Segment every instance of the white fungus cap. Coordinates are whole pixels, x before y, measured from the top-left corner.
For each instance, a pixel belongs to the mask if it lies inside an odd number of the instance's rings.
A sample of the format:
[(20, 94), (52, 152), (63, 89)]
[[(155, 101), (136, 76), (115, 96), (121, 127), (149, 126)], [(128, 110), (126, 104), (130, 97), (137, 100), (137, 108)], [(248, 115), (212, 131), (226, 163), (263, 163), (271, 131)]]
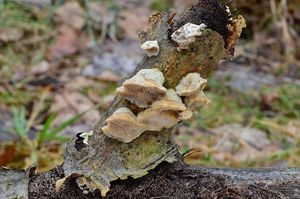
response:
[(176, 89), (177, 93), (181, 96), (189, 96), (198, 94), (206, 85), (207, 84), (207, 80), (201, 77), (199, 73), (189, 73), (184, 77), (176, 87)]
[(143, 43), (140, 47), (145, 51), (148, 57), (157, 56), (159, 53), (160, 47), (159, 49), (158, 41), (154, 40), (155, 41), (147, 41)]
[(153, 69), (144, 69), (139, 71), (135, 76), (130, 79), (125, 81), (122, 86), (117, 89), (117, 93), (119, 94), (131, 102), (135, 104), (139, 107), (144, 108), (148, 107), (155, 101), (162, 98), (166, 93), (167, 89), (163, 87), (164, 80), (165, 80), (163, 75), (162, 72), (155, 68)]
[(178, 48), (179, 52), (181, 49), (188, 49), (189, 45), (195, 41), (197, 37), (201, 35), (203, 30), (208, 26), (203, 23), (202, 23), (199, 25), (194, 24), (190, 23), (188, 23), (183, 26), (175, 31), (171, 36), (172, 40), (176, 42), (179, 46)]
[(126, 142), (127, 143), (138, 137), (145, 131), (143, 127), (137, 119), (137, 118), (129, 109), (124, 107), (125, 108), (120, 108), (115, 111), (111, 116), (106, 119), (107, 125), (102, 128), (103, 133), (107, 136), (122, 142)]

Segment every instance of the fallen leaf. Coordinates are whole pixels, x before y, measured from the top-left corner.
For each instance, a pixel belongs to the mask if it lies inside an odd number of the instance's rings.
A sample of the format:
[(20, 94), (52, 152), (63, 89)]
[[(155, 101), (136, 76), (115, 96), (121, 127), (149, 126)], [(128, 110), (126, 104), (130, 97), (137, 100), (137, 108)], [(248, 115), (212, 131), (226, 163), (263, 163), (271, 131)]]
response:
[(103, 2), (92, 2), (88, 4), (88, 9), (89, 15), (92, 21), (94, 29), (100, 30), (103, 26), (103, 23), (107, 25), (112, 24), (116, 21), (116, 12), (112, 10), (107, 8), (107, 6), (105, 6)]
[(116, 83), (120, 81), (121, 79), (122, 78), (118, 75), (110, 71), (107, 70), (103, 72), (98, 76), (98, 80), (99, 79), (103, 81), (112, 82), (116, 82)]
[(75, 29), (79, 30), (83, 27), (85, 23), (84, 16), (84, 12), (82, 8), (78, 2), (76, 1), (67, 1), (67, 2), (57, 9), (56, 13), (55, 13), (59, 21), (60, 21), (65, 24), (69, 25)]
[(14, 28), (2, 28), (4, 29), (0, 29), (0, 41), (7, 42), (16, 41), (20, 40), (23, 36), (24, 33), (22, 29)]
[(78, 33), (72, 28), (66, 25), (64, 25), (59, 28), (59, 33), (56, 39), (56, 41), (54, 45), (49, 48), (48, 54), (47, 56), (50, 61), (52, 61), (60, 59), (68, 55), (71, 55), (77, 52), (78, 50), (77, 42), (78, 38)]
[(120, 14), (120, 18), (118, 21), (118, 26), (123, 29), (127, 38), (138, 40), (138, 32), (142, 30), (148, 22), (148, 17), (150, 14), (149, 10), (145, 8), (136, 8), (134, 12), (131, 11), (133, 10), (125, 10)]
[(215, 152), (213, 155), (214, 158), (219, 161), (224, 161), (229, 158), (232, 163), (236, 163), (243, 162), (249, 160), (255, 160), (259, 158), (266, 157), (274, 152), (274, 148), (275, 144), (272, 144), (270, 140), (267, 138), (266, 133), (258, 129), (246, 127), (244, 127), (239, 124), (227, 124), (229, 125), (224, 125), (214, 129), (212, 131), (216, 133), (218, 137), (216, 144), (212, 147)]
[(41, 8), (47, 6), (51, 5), (51, 0), (14, 0), (17, 2), (21, 4), (32, 6), (36, 6)]
[(4, 143), (0, 145), (0, 166), (4, 166), (12, 160), (14, 156), (15, 152), (15, 146), (14, 148), (13, 144), (4, 144)]
[(49, 69), (49, 63), (47, 61), (43, 61), (39, 63), (31, 68), (31, 73), (34, 75), (39, 75), (44, 73), (48, 71)]
[[(66, 91), (65, 89), (65, 91), (61, 93), (54, 96), (54, 103), (51, 107), (50, 112), (58, 113), (57, 114), (57, 116), (53, 123), (54, 125), (66, 120), (72, 117), (76, 114), (82, 113), (82, 112), (86, 111), (94, 106), (94, 105), (87, 97), (80, 93), (75, 91)], [(95, 109), (91, 110), (81, 118), (81, 121), (91, 126), (95, 124), (99, 118), (99, 116), (98, 112), (95, 107)]]

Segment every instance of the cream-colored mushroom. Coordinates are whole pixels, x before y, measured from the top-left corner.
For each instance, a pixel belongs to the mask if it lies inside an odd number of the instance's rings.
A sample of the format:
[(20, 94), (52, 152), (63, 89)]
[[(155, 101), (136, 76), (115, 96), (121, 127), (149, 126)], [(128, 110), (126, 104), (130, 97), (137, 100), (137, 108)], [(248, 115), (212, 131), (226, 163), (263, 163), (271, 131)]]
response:
[(202, 78), (201, 77), (199, 73), (190, 73), (184, 77), (176, 87), (176, 89), (177, 93), (181, 96), (190, 96), (198, 94), (206, 85), (207, 84), (207, 80)]
[(103, 133), (107, 136), (117, 140), (120, 141), (125, 142), (127, 143), (140, 136), (145, 130), (139, 121), (138, 121), (136, 116), (127, 108), (119, 108), (108, 118), (106, 119), (107, 125), (102, 128)]
[[(168, 89), (167, 91), (167, 95), (163, 98), (170, 100), (173, 100), (181, 104), (182, 104), (182, 100), (179, 95), (178, 95), (174, 89)], [(179, 116), (178, 118), (180, 121), (190, 119), (192, 117), (193, 113), (191, 110), (187, 109), (183, 110), (185, 111), (179, 113), (178, 116)]]
[(189, 45), (195, 41), (197, 37), (201, 35), (203, 30), (207, 27), (204, 23), (198, 25), (190, 23), (188, 23), (183, 26), (175, 31), (171, 36), (172, 40), (176, 42), (179, 46), (177, 49), (180, 51), (182, 49), (188, 49)]
[(186, 109), (186, 110), (180, 113), (179, 113), (178, 117), (179, 115), (178, 119), (179, 117), (180, 121), (186, 120), (190, 119), (193, 115), (193, 114), (192, 110), (188, 109)]
[(144, 108), (149, 107), (153, 102), (162, 98), (166, 94), (166, 90), (167, 89), (162, 86), (165, 80), (162, 72), (157, 69), (143, 69), (138, 72), (135, 76), (130, 79), (125, 81), (122, 87), (117, 88), (117, 93), (119, 94), (131, 102), (135, 104), (139, 107)]
[(211, 103), (211, 100), (207, 98), (203, 91), (200, 91), (198, 94), (186, 97), (185, 97), (184, 101), (188, 109), (194, 110), (198, 107), (203, 105), (207, 105)]
[(158, 41), (154, 40), (155, 41), (147, 41), (140, 46), (146, 53), (148, 57), (156, 56), (160, 53), (159, 52), (160, 49), (159, 48)]
[(139, 113), (137, 117), (140, 122), (144, 125), (145, 129), (153, 131), (160, 131), (164, 128), (170, 128), (172, 127), (180, 121), (184, 119), (189, 119), (192, 115), (191, 113), (185, 106), (182, 102), (180, 98), (173, 89), (169, 89), (166, 96), (162, 99), (153, 103), (151, 107), (140, 113)]

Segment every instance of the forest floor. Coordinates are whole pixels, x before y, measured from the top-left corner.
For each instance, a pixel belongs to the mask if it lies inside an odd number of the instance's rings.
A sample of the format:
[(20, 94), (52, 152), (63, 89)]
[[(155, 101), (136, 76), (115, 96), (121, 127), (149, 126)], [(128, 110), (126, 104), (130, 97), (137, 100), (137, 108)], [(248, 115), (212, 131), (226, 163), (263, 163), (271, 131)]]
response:
[[(0, 165), (15, 168), (25, 168), (37, 162), (39, 171), (47, 170), (61, 163), (63, 149), (67, 140), (76, 133), (92, 129), (113, 99), (118, 82), (132, 72), (144, 55), (138, 44), (137, 32), (145, 28), (149, 15), (157, 10), (167, 10), (174, 7), (180, 15), (193, 1), (180, 0), (148, 1), (111, 0), (103, 1), (69, 1), (57, 0), (52, 4), (48, 1), (27, 1), (23, 0), (6, 2), (0, 0)], [(179, 125), (173, 135), (174, 142), (178, 144), (188, 163), (207, 166), (222, 167), (300, 166), (300, 61), (299, 42), (300, 26), (294, 25), (300, 22), (300, 6), (298, 1), (289, 1), (289, 5), (275, 4), (275, 11), (266, 3), (252, 6), (251, 2), (236, 1), (230, 4), (234, 15), (243, 14), (249, 24), (242, 36), (233, 60), (221, 62), (214, 73), (209, 77), (206, 92), (212, 102), (209, 106), (201, 107), (192, 119)], [(254, 6), (260, 6), (263, 10), (257, 11)]]

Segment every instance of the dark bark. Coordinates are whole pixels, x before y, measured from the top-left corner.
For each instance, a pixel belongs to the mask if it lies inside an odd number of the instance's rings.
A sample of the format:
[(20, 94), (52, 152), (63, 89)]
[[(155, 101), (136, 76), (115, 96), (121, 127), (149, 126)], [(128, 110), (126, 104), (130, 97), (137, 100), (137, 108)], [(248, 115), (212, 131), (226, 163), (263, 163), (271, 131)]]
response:
[[(241, 199), (245, 198), (254, 199), (281, 199), (283, 198), (300, 199), (300, 169), (296, 168), (276, 169), (272, 168), (256, 169), (235, 169), (209, 168), (188, 166), (181, 163), (171, 164), (164, 162), (144, 177), (137, 179), (118, 180), (112, 183), (111, 189), (105, 198), (110, 199), (153, 199), (157, 198), (166, 199), (208, 199), (212, 198), (219, 199)], [(55, 191), (54, 185), (56, 180), (64, 176), (62, 168), (59, 167), (46, 173), (34, 175), (31, 176), (30, 191), (30, 198), (35, 199), (53, 198), (54, 199), (92, 199), (101, 198), (100, 192), (96, 192), (84, 195), (77, 185), (74, 179), (69, 179), (57, 194)]]

